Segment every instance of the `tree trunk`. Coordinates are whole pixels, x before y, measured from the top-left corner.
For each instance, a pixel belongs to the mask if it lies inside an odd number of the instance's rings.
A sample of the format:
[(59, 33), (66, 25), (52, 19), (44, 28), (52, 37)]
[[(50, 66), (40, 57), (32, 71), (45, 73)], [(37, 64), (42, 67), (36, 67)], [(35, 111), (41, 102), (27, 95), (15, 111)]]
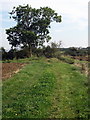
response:
[(30, 44), (29, 46), (29, 50), (28, 57), (32, 57), (32, 48)]

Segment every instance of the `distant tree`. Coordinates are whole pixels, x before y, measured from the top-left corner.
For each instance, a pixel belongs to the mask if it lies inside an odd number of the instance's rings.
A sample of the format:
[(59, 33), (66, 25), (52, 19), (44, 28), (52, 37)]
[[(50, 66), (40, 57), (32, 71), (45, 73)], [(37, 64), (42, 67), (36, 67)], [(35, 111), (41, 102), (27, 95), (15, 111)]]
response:
[(57, 42), (51, 42), (51, 48), (60, 48), (61, 44), (61, 41)]
[(88, 53), (87, 49), (83, 48), (78, 48), (78, 56), (86, 56)]
[(6, 30), (6, 34), (8, 35), (7, 40), (8, 38), (9, 44), (13, 45), (11, 46), (13, 47), (11, 48), (16, 47), (19, 45), (23, 45), (24, 47), (28, 47), (28, 49), (31, 57), (32, 53), (32, 47), (42, 46), (45, 41), (47, 42), (52, 38), (49, 35), (49, 33), (50, 23), (54, 21), (59, 22), (61, 22), (61, 16), (58, 16), (58, 15), (55, 11), (48, 7), (40, 7), (40, 9), (36, 9), (29, 6), (30, 5), (23, 6), (19, 5), (18, 7), (14, 7), (12, 11), (11, 13), (10, 11), (10, 18), (13, 18), (17, 23), (17, 25), (12, 28)]
[(76, 57), (78, 53), (77, 48), (73, 47), (69, 47), (71, 48), (68, 48), (65, 50), (65, 54), (68, 55), (70, 55), (74, 57), (75, 55)]
[(49, 45), (46, 47), (45, 48), (43, 51), (44, 55), (49, 58), (52, 57), (57, 57), (57, 54), (60, 55), (60, 49), (61, 41), (57, 42), (51, 42), (50, 45)]
[(51, 42), (51, 46), (50, 44), (52, 51), (52, 56), (54, 57), (58, 56), (57, 55), (58, 52), (60, 56), (60, 51), (61, 41), (57, 41), (59, 42)]

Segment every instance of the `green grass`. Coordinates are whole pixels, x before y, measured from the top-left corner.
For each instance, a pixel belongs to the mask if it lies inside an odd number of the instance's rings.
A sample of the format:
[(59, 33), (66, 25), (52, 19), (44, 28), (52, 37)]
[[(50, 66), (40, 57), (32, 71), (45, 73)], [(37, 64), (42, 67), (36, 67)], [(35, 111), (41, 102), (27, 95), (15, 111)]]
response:
[(30, 63), (29, 64), (25, 66), (22, 70), (11, 78), (3, 82), (3, 87), (2, 91), (3, 95), (3, 118), (76, 118), (76, 119), (80, 118), (87, 119), (88, 117), (88, 97), (87, 90), (88, 88), (86, 82), (87, 84), (87, 79), (85, 75), (81, 74), (77, 68), (69, 64), (65, 63), (53, 58), (48, 60), (44, 58), (40, 59), (24, 60), (21, 61), (26, 62)]
[(29, 62), (33, 60), (34, 61), (39, 59), (36, 57), (32, 57), (30, 58), (19, 59), (7, 60), (0, 61), (3, 63), (31, 63)]

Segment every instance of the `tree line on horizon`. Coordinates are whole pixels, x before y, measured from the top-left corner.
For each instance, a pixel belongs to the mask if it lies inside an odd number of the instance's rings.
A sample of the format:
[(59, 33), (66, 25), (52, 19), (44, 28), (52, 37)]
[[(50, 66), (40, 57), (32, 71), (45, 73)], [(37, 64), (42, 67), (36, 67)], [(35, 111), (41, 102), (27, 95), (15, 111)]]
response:
[[(52, 41), (51, 45), (49, 45), (45, 47), (45, 46), (42, 48), (32, 49), (32, 55), (38, 57), (44, 57), (51, 58), (55, 57), (57, 58), (62, 56), (60, 55), (64, 55), (66, 56), (68, 55), (72, 57), (72, 58), (79, 57), (84, 57), (88, 56), (88, 51), (89, 53), (88, 49), (90, 48), (86, 47), (88, 48), (77, 48), (73, 47), (65, 48), (59, 48), (61, 47), (57, 45), (59, 44), (57, 44), (53, 42)], [(4, 47), (1, 47), (0, 50), (0, 59), (3, 60), (9, 60), (18, 59), (27, 58), (30, 56), (28, 55), (29, 53), (27, 48), (21, 49), (19, 50), (15, 48), (16, 49), (11, 49), (8, 51), (6, 51)]]

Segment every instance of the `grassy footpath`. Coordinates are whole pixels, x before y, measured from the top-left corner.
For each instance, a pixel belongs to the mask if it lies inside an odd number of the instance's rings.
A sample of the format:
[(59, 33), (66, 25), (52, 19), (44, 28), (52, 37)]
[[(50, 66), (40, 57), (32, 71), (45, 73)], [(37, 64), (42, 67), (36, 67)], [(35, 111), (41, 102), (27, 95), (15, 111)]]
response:
[(43, 59), (39, 60), (31, 60), (29, 64), (25, 66), (22, 70), (11, 78), (3, 82), (3, 90), (2, 88), (3, 94), (3, 118), (82, 118), (87, 119), (88, 111), (88, 107), (87, 82), (87, 78), (79, 72), (77, 68), (69, 64), (64, 63), (59, 61), (60, 60), (55, 59), (45, 60), (47, 59)]

